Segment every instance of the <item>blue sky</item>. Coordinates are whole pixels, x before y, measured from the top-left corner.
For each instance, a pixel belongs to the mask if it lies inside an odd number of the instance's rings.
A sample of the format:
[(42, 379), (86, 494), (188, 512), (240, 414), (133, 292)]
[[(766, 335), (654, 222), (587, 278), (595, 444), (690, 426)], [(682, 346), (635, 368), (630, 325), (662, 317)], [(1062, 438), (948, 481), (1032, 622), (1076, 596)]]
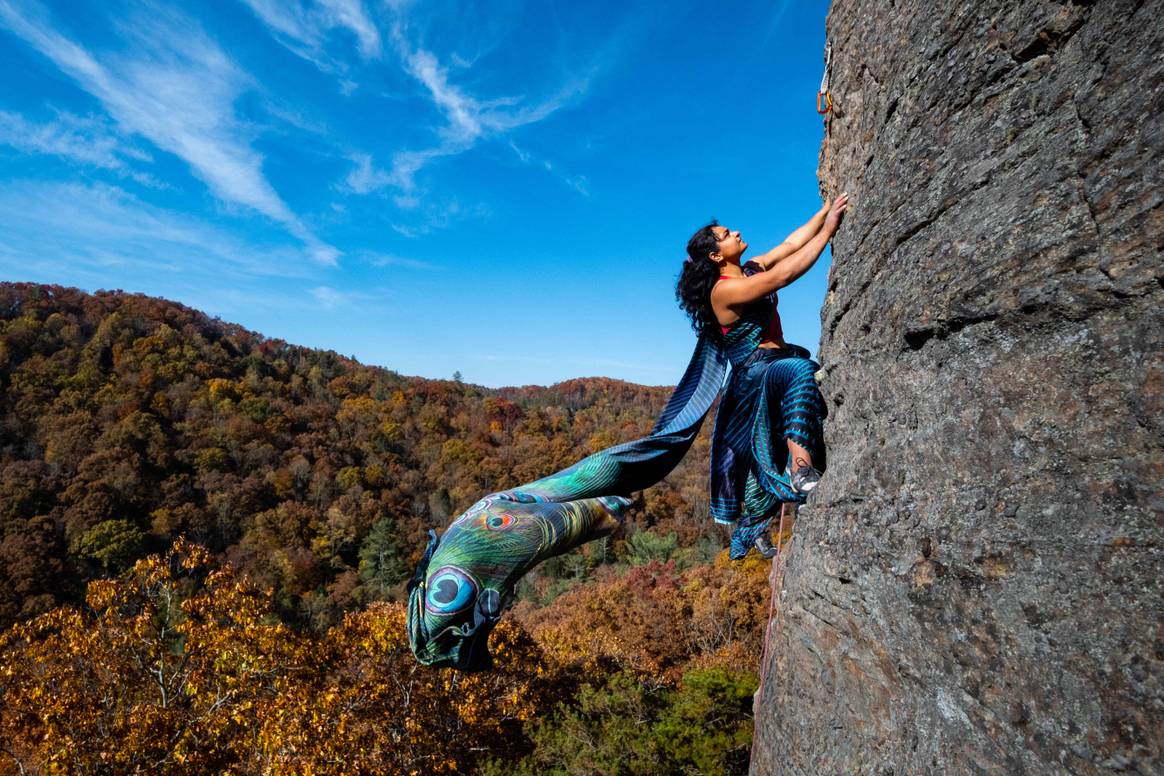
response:
[[(124, 0), (49, 3), (0, 0), (0, 52), (7, 74), (0, 95), (0, 279), (133, 291), (172, 299), (275, 338), (334, 351), (401, 372), (500, 387), (600, 375), (649, 384), (674, 384), (686, 366), (695, 338), (674, 300), (674, 285), (688, 236), (711, 217), (741, 231), (755, 255), (778, 243), (820, 207), (815, 170), (822, 130), (813, 102), (821, 75), (826, 2), (702, 3), (404, 2), (400, 0), (222, 0), (173, 4)], [(786, 337), (816, 352), (829, 257), (827, 252), (812, 270), (779, 295)]]

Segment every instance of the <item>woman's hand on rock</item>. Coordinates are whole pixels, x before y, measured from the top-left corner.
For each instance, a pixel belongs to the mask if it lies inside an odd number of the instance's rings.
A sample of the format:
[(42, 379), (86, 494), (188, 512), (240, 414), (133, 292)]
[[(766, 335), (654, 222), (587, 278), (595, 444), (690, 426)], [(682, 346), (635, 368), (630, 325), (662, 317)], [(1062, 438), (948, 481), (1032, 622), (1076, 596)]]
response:
[(849, 194), (845, 192), (832, 201), (825, 219), (825, 228), (831, 233), (835, 233), (847, 208), (849, 200)]

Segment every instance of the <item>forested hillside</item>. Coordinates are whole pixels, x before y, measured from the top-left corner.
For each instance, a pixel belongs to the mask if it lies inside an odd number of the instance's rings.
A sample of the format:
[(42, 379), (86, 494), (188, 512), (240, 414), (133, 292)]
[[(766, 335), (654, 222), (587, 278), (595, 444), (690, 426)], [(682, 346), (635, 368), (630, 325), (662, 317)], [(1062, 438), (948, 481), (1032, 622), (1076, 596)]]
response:
[[(670, 391), (592, 377), (544, 387), (496, 389), (407, 377), (341, 356), (273, 340), (175, 303), (134, 294), (0, 283), (0, 628), (0, 736), (11, 742), (1, 768), (45, 767), (58, 752), (69, 770), (109, 761), (192, 773), (217, 772), (231, 763), (255, 773), (280, 763), (317, 772), (429, 772), (462, 769), (598, 772), (654, 772), (665, 753), (677, 770), (742, 768), (750, 738), (750, 708), (767, 594), (765, 563), (728, 564), (706, 513), (706, 432), (669, 479), (645, 492), (619, 535), (543, 565), (521, 583), (517, 607), (494, 638), (513, 658), (491, 678), (460, 679), (413, 663), (403, 633), (403, 585), (423, 547), (424, 537), (486, 493), (544, 476), (596, 450), (647, 433)], [(393, 753), (353, 765), (354, 750)], [(405, 679), (417, 702), (391, 700)]]
[[(121, 570), (180, 535), (219, 552), (260, 583), (274, 587), (280, 612), (288, 621), (325, 627), (337, 622), (341, 612), (377, 598), (391, 598), (418, 556), (428, 527), (443, 529), (450, 518), (484, 494), (543, 476), (595, 450), (647, 432), (670, 391), (604, 379), (575, 380), (548, 388), (485, 389), (456, 382), (409, 378), (328, 352), (288, 345), (168, 301), (118, 292), (93, 294), (54, 286), (3, 283), (0, 287), (0, 522), (4, 534), (0, 554), (0, 626), (44, 610), (59, 602), (79, 600), (85, 581)], [(703, 476), (706, 444), (701, 444), (668, 481), (649, 491), (628, 533), (649, 524), (660, 537), (675, 531), (679, 545), (693, 547), (706, 526)], [(607, 547), (605, 560), (614, 560), (623, 550)]]

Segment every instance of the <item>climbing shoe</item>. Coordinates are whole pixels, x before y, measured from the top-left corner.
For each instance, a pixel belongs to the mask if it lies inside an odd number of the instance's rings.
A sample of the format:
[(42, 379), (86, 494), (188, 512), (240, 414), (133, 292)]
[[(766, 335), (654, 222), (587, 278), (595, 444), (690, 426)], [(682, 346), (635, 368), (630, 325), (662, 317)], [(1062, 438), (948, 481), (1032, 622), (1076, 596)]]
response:
[(804, 466), (793, 472), (791, 476), (791, 484), (793, 489), (799, 493), (806, 494), (810, 492), (819, 484), (821, 477), (821, 473), (817, 470), (809, 466)]
[(778, 548), (772, 544), (769, 534), (765, 531), (756, 538), (753, 545), (759, 554), (766, 559), (770, 559), (778, 554)]
[(757, 547), (757, 540), (761, 537), (766, 537), (771, 519), (770, 517), (744, 516), (737, 524), (731, 535), (729, 550), (729, 557), (733, 560), (742, 560), (750, 550)]

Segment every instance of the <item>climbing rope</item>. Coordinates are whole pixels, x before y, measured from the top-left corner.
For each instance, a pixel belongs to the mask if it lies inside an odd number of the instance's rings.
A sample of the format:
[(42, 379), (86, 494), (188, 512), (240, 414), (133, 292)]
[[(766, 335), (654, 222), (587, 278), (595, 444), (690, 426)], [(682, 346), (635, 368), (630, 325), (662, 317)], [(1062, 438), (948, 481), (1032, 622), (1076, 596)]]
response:
[[(774, 624), (774, 613), (782, 612), (776, 605), (782, 585), (783, 572), (784, 546), (786, 531), (786, 511), (789, 505), (782, 502), (777, 537), (777, 550), (770, 575), (770, 602), (767, 626), (765, 632), (760, 675), (757, 691), (754, 695), (753, 712), (753, 720), (759, 718), (759, 705), (762, 701), (769, 662), (768, 658)], [(755, 757), (755, 731), (753, 731), (753, 742), (750, 759)]]

